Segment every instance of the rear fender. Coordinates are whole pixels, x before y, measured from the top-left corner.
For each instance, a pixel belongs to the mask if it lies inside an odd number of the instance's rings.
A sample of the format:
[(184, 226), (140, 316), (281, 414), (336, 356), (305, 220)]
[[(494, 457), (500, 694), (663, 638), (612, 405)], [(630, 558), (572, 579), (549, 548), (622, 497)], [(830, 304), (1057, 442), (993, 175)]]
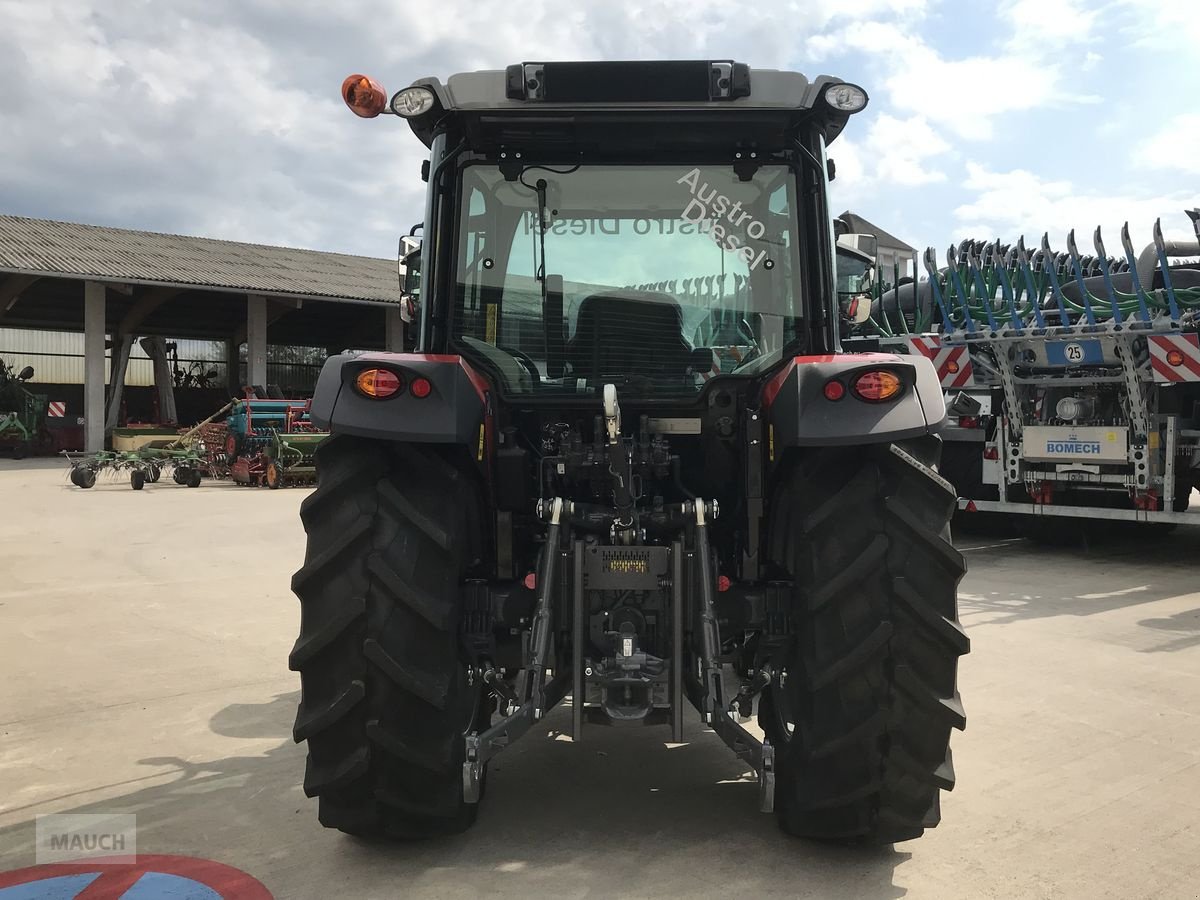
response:
[[(484, 458), (489, 384), (459, 356), (392, 353), (337, 354), (327, 360), (320, 374), (309, 415), (317, 426), (331, 432), (384, 440), (468, 445), (477, 460)], [(387, 399), (375, 399), (362, 395), (354, 385), (362, 370), (384, 367), (400, 376), (405, 384), (401, 391)], [(416, 377), (424, 377), (432, 385), (429, 395), (422, 398), (414, 396), (409, 388)]]
[[(936, 433), (948, 419), (943, 390), (932, 362), (923, 356), (880, 353), (795, 357), (764, 387), (761, 404), (767, 415), (770, 459), (775, 460), (784, 448), (795, 446), (853, 445), (890, 442)], [(850, 388), (858, 374), (872, 370), (887, 370), (899, 376), (903, 386), (898, 398), (880, 402), (862, 401)], [(829, 400), (824, 393), (825, 384), (834, 379), (841, 381), (846, 391), (839, 400)]]

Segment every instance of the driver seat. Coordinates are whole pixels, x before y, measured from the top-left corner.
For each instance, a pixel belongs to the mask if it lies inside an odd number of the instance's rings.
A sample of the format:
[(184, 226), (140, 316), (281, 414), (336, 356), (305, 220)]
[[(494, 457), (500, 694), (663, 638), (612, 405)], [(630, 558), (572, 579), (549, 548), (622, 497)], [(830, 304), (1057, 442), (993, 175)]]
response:
[(692, 358), (692, 348), (684, 338), (682, 311), (677, 301), (665, 293), (622, 290), (589, 295), (580, 303), (574, 335), (568, 343), (566, 355), (574, 376), (580, 378), (599, 378), (608, 376), (683, 377), (688, 373)]

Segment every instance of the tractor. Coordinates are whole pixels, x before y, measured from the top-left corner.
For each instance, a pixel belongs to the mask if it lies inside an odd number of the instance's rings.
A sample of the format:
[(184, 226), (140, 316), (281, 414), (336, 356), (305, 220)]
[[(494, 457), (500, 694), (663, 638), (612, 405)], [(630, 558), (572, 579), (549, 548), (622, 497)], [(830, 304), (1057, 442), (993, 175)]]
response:
[[(390, 97), (373, 77), (350, 75), (341, 93), (357, 116), (404, 118), (427, 149), (425, 220), (400, 242), (408, 352), (342, 352), (325, 362), (311, 406), (313, 423), (333, 434), (315, 451), (319, 485), (301, 506), (308, 551), (291, 584), (301, 603), (301, 630), (289, 659), (302, 684), (293, 738), (308, 745), (304, 787), (323, 825), (354, 834), (410, 839), (460, 833), (475, 821), (490, 761), (570, 698), (556, 726), (580, 742), (591, 725), (662, 728), (664, 742), (709, 728), (757, 777), (757, 802), (792, 836), (880, 844), (915, 838), (940, 821), (940, 792), (954, 787), (949, 734), (966, 724), (955, 675), (970, 642), (958, 621), (956, 592), (965, 564), (949, 539), (956, 492), (937, 472), (945, 402), (934, 367), (925, 357), (842, 352), (826, 150), (868, 99), (853, 83), (720, 61), (518, 63), (505, 69), (421, 79)], [(703, 724), (684, 720), (689, 703)]]

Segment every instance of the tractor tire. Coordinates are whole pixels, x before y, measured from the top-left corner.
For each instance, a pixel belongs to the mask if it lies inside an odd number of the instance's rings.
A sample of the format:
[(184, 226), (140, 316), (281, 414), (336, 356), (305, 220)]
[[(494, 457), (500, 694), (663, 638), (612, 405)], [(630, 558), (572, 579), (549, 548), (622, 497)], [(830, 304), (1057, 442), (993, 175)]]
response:
[(140, 470), (135, 469), (130, 471), (130, 484), (132, 489), (136, 491), (142, 490), (147, 480), (146, 474)]
[(202, 477), (201, 472), (197, 469), (189, 469), (187, 475), (185, 483), (188, 488), (198, 488), (202, 482)]
[(334, 436), (322, 443), (315, 456), (322, 483), (300, 506), (308, 540), (305, 562), (291, 582), (301, 604), (301, 631), (288, 663), (301, 676), (301, 699), (292, 736), (309, 746), (303, 791), (318, 800), (320, 823), (353, 834), (415, 839), (461, 832), (474, 822), (478, 805), (463, 802), (465, 734), (488, 727), (491, 709), (459, 633), (460, 582), (483, 554), (480, 531), (483, 508), (474, 477), (451, 462), (447, 449)]
[(956, 683), (957, 659), (968, 651), (970, 641), (957, 620), (956, 586), (966, 570), (963, 558), (951, 545), (948, 526), (956, 501), (954, 489), (934, 472), (941, 441), (927, 437), (899, 444), (817, 449), (795, 458), (780, 476), (770, 514), (768, 558), (796, 584), (791, 637), (769, 661), (775, 674), (760, 703), (759, 723), (776, 750), (776, 811), (781, 828), (789, 834), (816, 839), (879, 844), (914, 839), (940, 820), (940, 790), (951, 790), (955, 781), (949, 745), (950, 730), (966, 726)]
[(176, 484), (183, 485), (187, 484), (188, 471), (186, 468), (178, 467), (174, 467), (172, 475), (173, 480)]

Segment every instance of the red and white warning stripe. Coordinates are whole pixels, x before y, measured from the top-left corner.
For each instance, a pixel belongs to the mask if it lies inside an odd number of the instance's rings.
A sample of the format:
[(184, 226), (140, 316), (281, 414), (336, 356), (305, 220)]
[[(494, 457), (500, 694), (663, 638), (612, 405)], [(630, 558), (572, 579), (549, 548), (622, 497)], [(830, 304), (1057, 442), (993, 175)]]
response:
[(1200, 337), (1196, 334), (1180, 334), (1178, 335), (1153, 335), (1149, 337), (1150, 362), (1153, 372), (1153, 381), (1161, 383), (1186, 382), (1200, 382)]
[(66, 412), (66, 403), (63, 401), (49, 401), (47, 413), (48, 417), (64, 417)]
[(907, 338), (912, 353), (922, 355), (930, 359), (933, 363), (943, 387), (952, 388), (960, 388), (974, 386), (972, 365), (967, 347), (957, 346), (943, 346), (940, 338), (934, 335)]

